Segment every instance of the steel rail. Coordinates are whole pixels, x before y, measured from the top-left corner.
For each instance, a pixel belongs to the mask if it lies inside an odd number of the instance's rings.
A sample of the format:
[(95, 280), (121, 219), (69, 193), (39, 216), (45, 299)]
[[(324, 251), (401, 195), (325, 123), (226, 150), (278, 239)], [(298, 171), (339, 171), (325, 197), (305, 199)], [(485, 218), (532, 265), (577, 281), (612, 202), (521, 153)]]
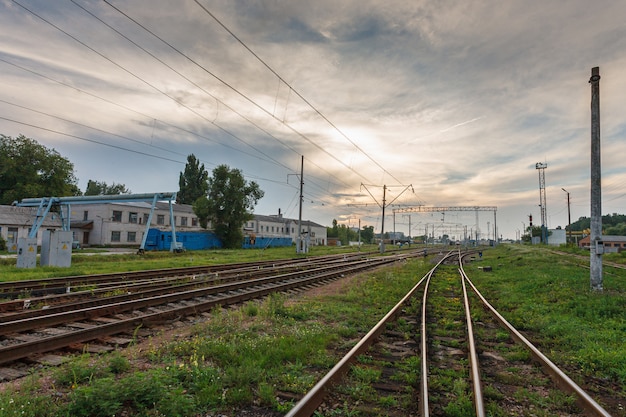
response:
[(310, 390), (294, 406), (285, 416), (288, 417), (306, 417), (311, 416), (323, 401), (331, 385), (337, 383), (342, 377), (346, 375), (352, 365), (358, 356), (369, 348), (385, 329), (387, 323), (393, 320), (401, 311), (404, 306), (411, 298), (421, 285), (434, 271), (443, 261), (447, 257), (444, 257), (423, 277), (419, 281), (362, 339), (357, 344)]
[[(55, 295), (24, 300), (16, 300), (0, 303), (0, 311), (7, 311), (9, 307), (4, 304), (9, 304), (15, 310), (23, 306), (24, 310), (6, 315), (0, 315), (0, 323), (70, 311), (136, 299), (150, 297), (202, 287), (235, 281), (242, 281), (246, 279), (266, 277), (278, 272), (314, 270), (320, 263), (309, 263), (303, 264), (299, 263), (290, 266), (282, 265), (275, 268), (252, 268), (229, 270), (220, 274), (214, 273), (186, 276), (167, 277), (150, 280), (133, 281), (133, 283), (123, 284), (92, 290), (82, 291), (60, 295)], [(27, 309), (26, 305), (30, 304), (54, 302), (56, 300), (57, 304), (49, 305), (44, 309)], [(123, 291), (123, 294), (106, 297), (101, 296), (112, 291)], [(345, 260), (334, 260), (329, 264), (338, 263), (345, 265)], [(67, 300), (61, 304), (60, 300)], [(77, 298), (77, 301), (70, 301)], [(89, 296), (87, 300), (83, 299)], [(327, 261), (326, 265), (330, 266)]]
[(472, 288), (483, 304), (500, 323), (505, 328), (509, 331), (513, 338), (526, 347), (531, 353), (533, 357), (546, 371), (560, 388), (572, 394), (576, 395), (578, 404), (590, 415), (601, 417), (611, 417), (611, 415), (550, 360), (504, 318), (484, 297), (478, 290), (462, 269), (464, 278)]
[[(110, 301), (106, 304), (67, 311), (62, 311), (44, 316), (31, 317), (0, 323), (0, 335), (28, 330), (65, 323), (72, 321), (90, 319), (99, 316), (117, 314), (127, 311), (156, 306), (179, 301), (231, 291), (236, 291), (248, 287), (268, 284), (291, 279), (300, 279), (303, 274), (309, 275), (314, 274), (318, 275), (331, 270), (335, 272), (348, 271), (352, 268), (357, 267), (369, 261), (354, 261), (342, 264), (344, 269), (338, 270), (337, 265), (325, 266), (307, 270), (303, 272), (299, 271), (242, 281), (238, 281), (204, 288), (200, 288), (142, 298), (116, 302)], [(390, 260), (384, 259), (385, 263)], [(127, 298), (122, 295), (122, 299)]]
[(274, 267), (285, 265), (318, 263), (335, 259), (340, 260), (345, 260), (349, 258), (362, 258), (366, 255), (362, 253), (349, 256), (344, 254), (316, 256), (303, 259), (285, 259), (245, 262), (239, 263), (210, 265), (135, 271), (87, 275), (81, 275), (31, 280), (11, 281), (0, 282), (0, 298), (5, 298), (19, 291), (26, 291), (49, 293), (54, 291), (64, 293), (67, 288), (76, 285), (84, 285), (102, 283), (107, 283), (112, 280), (122, 280), (169, 277), (179, 275), (188, 275), (208, 273), (217, 273), (231, 270), (244, 269), (257, 269), (269, 266)]
[(428, 354), (427, 343), (428, 339), (427, 330), (427, 310), (426, 312), (428, 290), (432, 277), (436, 269), (446, 260), (452, 255), (452, 251), (450, 251), (428, 272), (423, 294), (422, 302), (421, 339), (421, 367), (420, 400), (420, 412), (422, 417), (429, 417), (430, 413), (430, 410), (428, 394), (428, 378), (429, 374), (428, 367)]
[(317, 275), (280, 283), (268, 283), (259, 289), (258, 281), (253, 289), (244, 292), (226, 294), (191, 305), (173, 308), (169, 310), (127, 319), (121, 319), (116, 322), (70, 332), (59, 335), (47, 337), (32, 341), (6, 346), (0, 348), (0, 363), (7, 363), (36, 354), (58, 349), (71, 345), (118, 333), (135, 329), (146, 324), (180, 317), (208, 311), (216, 306), (234, 304), (251, 299), (265, 296), (276, 292), (299, 288), (340, 277), (347, 273), (355, 273), (398, 261), (405, 258), (397, 256), (389, 256), (361, 262), (348, 269), (337, 270), (337, 268)]
[(469, 359), (471, 370), (471, 378), (473, 387), (474, 401), (476, 417), (485, 417), (485, 413), (480, 372), (480, 366), (478, 358), (473, 330), (473, 326), (470, 309), (470, 305), (467, 290), (465, 283), (465, 276), (462, 267), (462, 258), (459, 250), (459, 274), (462, 285), (463, 293), (463, 299), (466, 318), (466, 324), (468, 337), (469, 353)]

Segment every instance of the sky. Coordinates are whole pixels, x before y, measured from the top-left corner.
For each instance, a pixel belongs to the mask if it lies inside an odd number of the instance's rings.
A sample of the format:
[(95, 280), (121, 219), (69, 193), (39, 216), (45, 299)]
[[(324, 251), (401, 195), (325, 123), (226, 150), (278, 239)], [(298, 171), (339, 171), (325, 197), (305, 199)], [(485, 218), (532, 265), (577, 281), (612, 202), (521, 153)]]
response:
[[(300, 182), (303, 186), (302, 218), (331, 227), (333, 219), (352, 227), (359, 225), (414, 235), (429, 233), (459, 237), (479, 230), (480, 236), (517, 237), (533, 217), (533, 225), (541, 225), (538, 163), (545, 164), (546, 222), (549, 229), (568, 225), (568, 191), (572, 222), (590, 214), (591, 68), (600, 67), (602, 174), (602, 213), (626, 213), (626, 117), (626, 1), (489, 0), (388, 0), (176, 0), (0, 0), (0, 133), (14, 138), (22, 134), (56, 151), (72, 162), (82, 191), (90, 180), (126, 185), (133, 193), (178, 192), (178, 179), (191, 153), (211, 172), (218, 164), (241, 170), (247, 181), (255, 181), (265, 193), (254, 212), (299, 218)], [(439, 210), (435, 207), (478, 207), (482, 210)]]

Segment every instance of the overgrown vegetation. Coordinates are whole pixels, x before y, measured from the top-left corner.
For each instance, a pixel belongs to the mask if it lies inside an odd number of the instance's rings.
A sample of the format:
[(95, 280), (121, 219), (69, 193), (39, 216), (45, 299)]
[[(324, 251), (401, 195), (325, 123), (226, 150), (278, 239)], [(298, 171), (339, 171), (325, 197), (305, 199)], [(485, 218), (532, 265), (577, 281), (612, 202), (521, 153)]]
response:
[(593, 377), (606, 381), (609, 392), (614, 389), (615, 398), (622, 398), (626, 403), (626, 346), (624, 338), (626, 327), (626, 271), (606, 267), (604, 275), (604, 292), (598, 293), (590, 291), (589, 270), (567, 256), (561, 256), (543, 248), (510, 245), (491, 251), (486, 251), (482, 264), (492, 264), (493, 272), (481, 273), (476, 270), (471, 275), (480, 290), (503, 315), (517, 328), (525, 333), (543, 351), (549, 353), (550, 359), (569, 370), (573, 379), (583, 385)]

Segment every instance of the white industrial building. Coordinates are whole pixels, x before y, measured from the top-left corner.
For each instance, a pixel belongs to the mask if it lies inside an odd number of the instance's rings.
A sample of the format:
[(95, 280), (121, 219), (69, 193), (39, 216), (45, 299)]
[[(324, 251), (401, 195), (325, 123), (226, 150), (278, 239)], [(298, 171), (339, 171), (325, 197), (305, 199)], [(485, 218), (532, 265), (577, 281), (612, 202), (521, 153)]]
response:
[[(83, 247), (96, 246), (109, 246), (140, 247), (153, 204), (146, 202), (97, 202), (71, 206), (70, 215), (70, 229), (75, 243)], [(0, 234), (8, 244), (9, 250), (15, 251), (18, 237), (28, 237), (36, 218), (37, 208), (30, 207), (0, 206)], [(299, 228), (297, 219), (284, 218), (280, 213), (276, 215), (254, 215), (254, 219), (247, 222), (243, 228), (244, 234), (259, 237), (291, 237), (293, 242), (297, 240)], [(194, 213), (191, 205), (179, 204), (172, 204), (174, 226), (177, 232), (205, 230), (200, 227), (198, 219)], [(309, 245), (327, 245), (327, 227), (308, 221), (303, 221), (300, 230), (308, 239)], [(156, 202), (150, 227), (166, 230), (171, 230), (169, 203)], [(62, 230), (62, 221), (56, 213), (50, 213), (45, 219), (38, 233), (38, 244), (41, 245), (41, 237), (44, 230)]]
[[(20, 207), (0, 205), (0, 235), (5, 241), (10, 252), (17, 252), (17, 246), (18, 238), (26, 238), (30, 234), (37, 212), (37, 208), (25, 207)], [(59, 230), (63, 227), (60, 218), (53, 214), (45, 219), (41, 229), (37, 232), (37, 241), (38, 245), (42, 244), (43, 231), (47, 229)]]

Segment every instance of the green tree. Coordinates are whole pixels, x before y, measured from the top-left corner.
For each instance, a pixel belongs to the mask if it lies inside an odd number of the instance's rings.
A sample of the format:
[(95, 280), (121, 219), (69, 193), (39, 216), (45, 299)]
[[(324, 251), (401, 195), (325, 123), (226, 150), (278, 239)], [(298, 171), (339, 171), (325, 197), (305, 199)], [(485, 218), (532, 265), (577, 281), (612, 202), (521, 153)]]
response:
[(339, 232), (338, 223), (336, 219), (333, 219), (332, 223), (332, 227), (327, 227), (327, 237), (332, 238), (338, 238), (339, 236)]
[(257, 202), (263, 197), (264, 193), (255, 181), (247, 182), (244, 178), (242, 172), (237, 169), (231, 169), (226, 165), (220, 165), (213, 170), (212, 177), (208, 179), (208, 186), (207, 195), (199, 198), (193, 203), (194, 212), (197, 216), (202, 227), (206, 228), (209, 222), (211, 222), (214, 232), (221, 241), (223, 246), (227, 248), (240, 248), (243, 238), (242, 227), (245, 222), (253, 218), (252, 211)]
[(34, 140), (21, 135), (16, 138), (0, 134), (0, 204), (10, 204), (14, 201), (26, 198), (32, 198), (52, 196), (60, 197), (64, 196), (81, 195), (74, 172), (74, 166), (69, 160), (61, 156), (56, 150), (46, 148)]
[(362, 230), (361, 231), (361, 241), (369, 244), (373, 243), (374, 235), (374, 226), (363, 226)]
[(209, 174), (202, 163), (202, 166), (197, 158), (191, 153), (187, 158), (187, 163), (184, 172), (181, 172), (179, 178), (179, 190), (177, 194), (177, 203), (182, 204), (192, 204), (199, 198), (207, 195)]
[(100, 182), (92, 180), (89, 180), (84, 194), (85, 196), (108, 195), (130, 194), (132, 191), (128, 190), (124, 184), (116, 184), (115, 182), (110, 186), (105, 182)]

